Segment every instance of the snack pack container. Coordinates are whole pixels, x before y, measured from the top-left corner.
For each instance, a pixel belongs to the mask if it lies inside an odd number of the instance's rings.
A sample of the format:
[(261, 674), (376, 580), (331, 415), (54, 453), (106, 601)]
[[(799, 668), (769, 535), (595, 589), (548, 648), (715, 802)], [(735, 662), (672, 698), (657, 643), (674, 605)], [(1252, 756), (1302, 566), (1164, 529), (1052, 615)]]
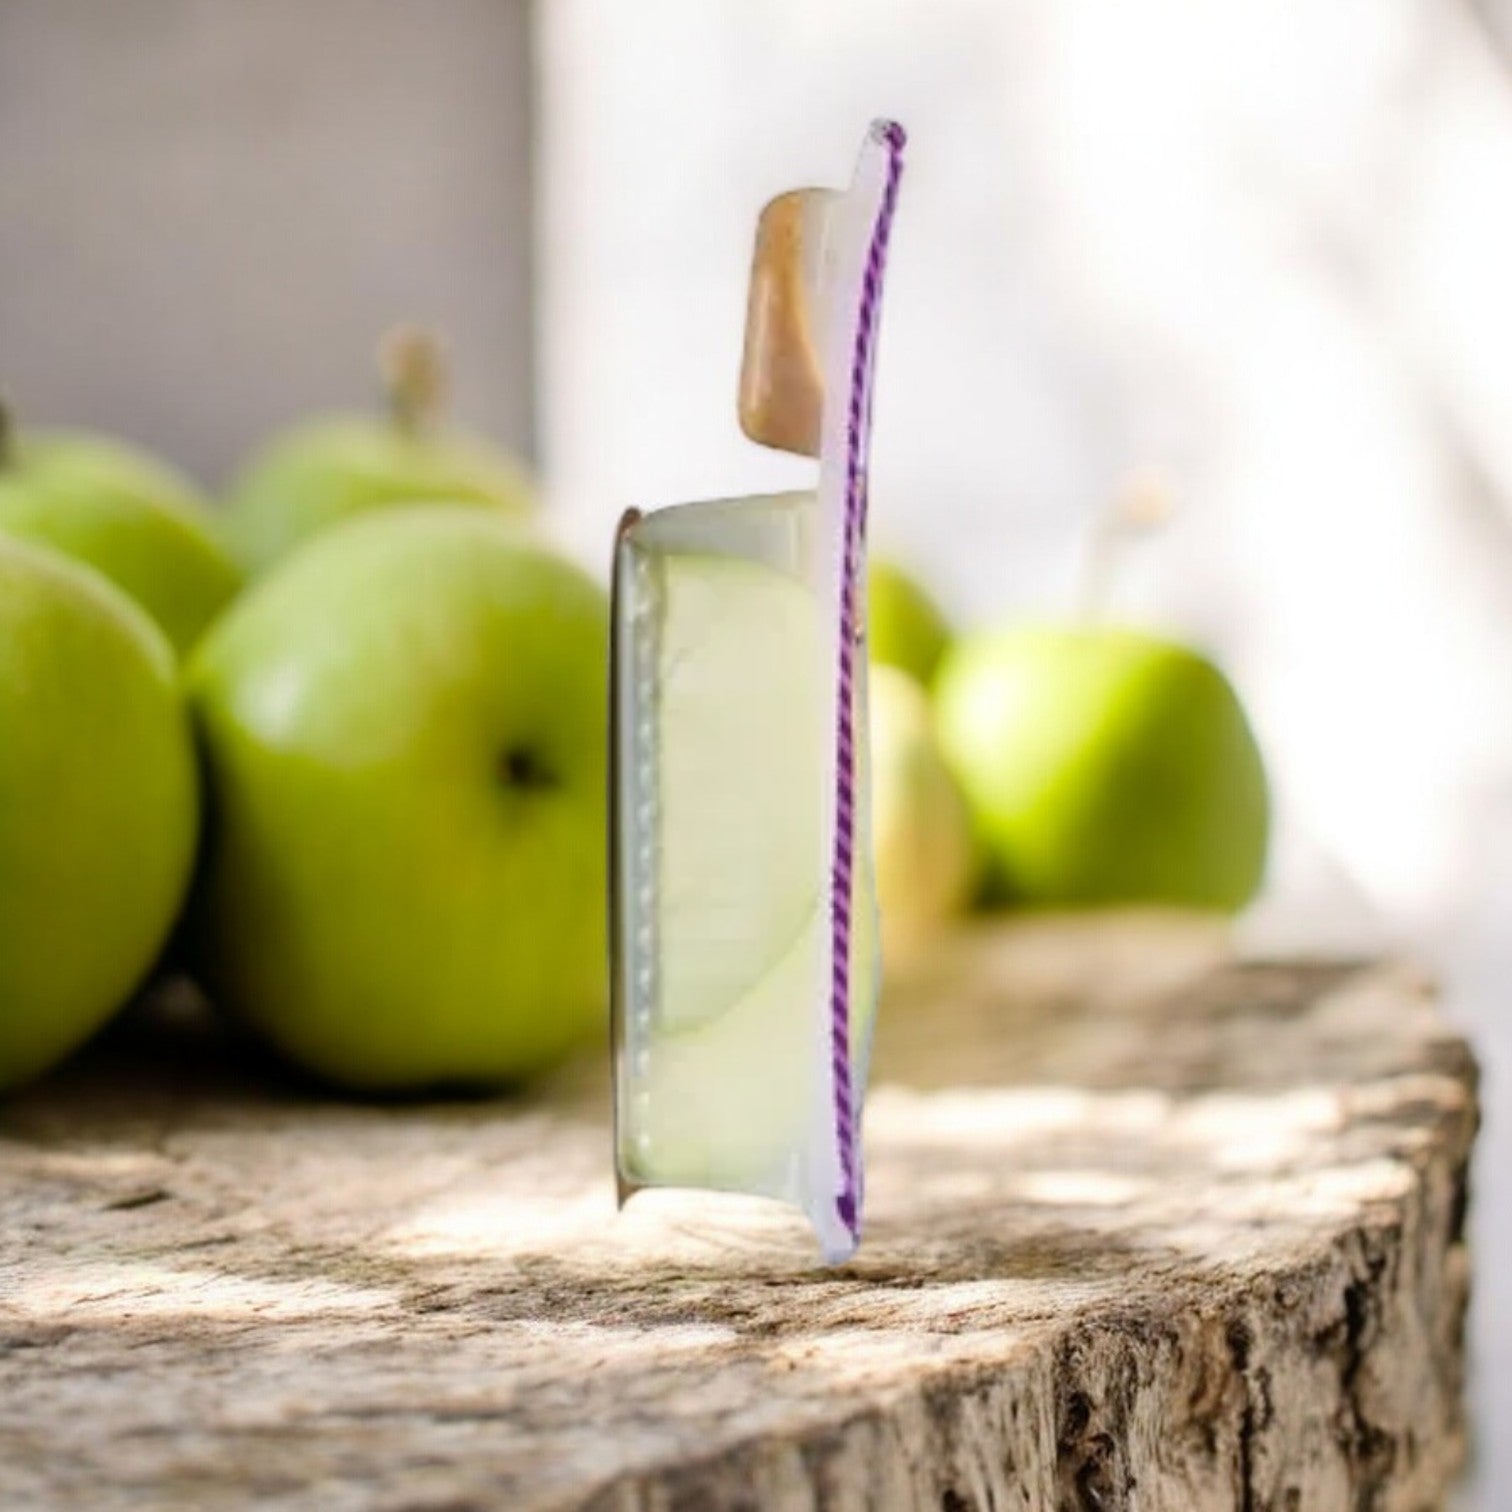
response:
[(860, 1241), (862, 1184), (858, 1125), (881, 974), (870, 847), (864, 627), (868, 444), (883, 274), (902, 165), (903, 131), (881, 121), (870, 128), (848, 191), (799, 190), (770, 201), (759, 221), (738, 405), (742, 429), (755, 441), (819, 458), (815, 490), (693, 503), (624, 516), (614, 557), (611, 916), (616, 1158), (621, 1202), (644, 1187), (679, 1186), (749, 1193), (790, 1201), (808, 1214), (826, 1261), (844, 1260)]

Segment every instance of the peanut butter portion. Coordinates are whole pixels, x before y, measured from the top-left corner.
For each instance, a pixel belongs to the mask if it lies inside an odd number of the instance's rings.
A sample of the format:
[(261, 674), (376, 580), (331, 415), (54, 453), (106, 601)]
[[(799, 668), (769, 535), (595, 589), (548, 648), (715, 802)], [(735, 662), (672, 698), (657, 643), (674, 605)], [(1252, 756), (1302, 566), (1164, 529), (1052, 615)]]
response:
[(815, 297), (826, 213), (833, 194), (822, 190), (797, 190), (778, 196), (765, 206), (760, 216), (752, 269), (738, 407), (740, 426), (747, 436), (761, 444), (804, 455), (818, 456), (823, 395), (820, 316)]

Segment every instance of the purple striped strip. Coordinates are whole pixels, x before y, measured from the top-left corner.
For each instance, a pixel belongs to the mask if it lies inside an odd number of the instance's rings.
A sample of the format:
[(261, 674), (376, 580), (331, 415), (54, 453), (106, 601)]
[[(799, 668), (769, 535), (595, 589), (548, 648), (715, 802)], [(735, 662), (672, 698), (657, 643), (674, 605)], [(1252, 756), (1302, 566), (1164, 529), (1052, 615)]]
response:
[(880, 142), (888, 151), (887, 175), (868, 254), (858, 308), (850, 377), (841, 590), (836, 810), (837, 826), (831, 872), (832, 956), (831, 1019), (835, 1129), (840, 1177), (836, 1211), (853, 1239), (859, 1239), (860, 1195), (856, 1109), (852, 1093), (850, 1027), (850, 965), (854, 800), (853, 684), (857, 626), (856, 597), (867, 510), (866, 456), (869, 443), (873, 370), (882, 280), (901, 171), (905, 134), (897, 123), (881, 122), (872, 127), (872, 142)]

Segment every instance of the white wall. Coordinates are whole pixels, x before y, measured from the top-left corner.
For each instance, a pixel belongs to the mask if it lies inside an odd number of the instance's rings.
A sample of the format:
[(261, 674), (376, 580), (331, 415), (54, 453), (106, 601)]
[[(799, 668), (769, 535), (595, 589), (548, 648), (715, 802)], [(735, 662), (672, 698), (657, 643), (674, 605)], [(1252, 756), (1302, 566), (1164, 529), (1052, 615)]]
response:
[(758, 452), (737, 437), (732, 408), (753, 212), (776, 188), (843, 178), (867, 117), (894, 113), (912, 134), (882, 350), (874, 480), (875, 541), (913, 557), (969, 619), (1063, 612), (1088, 520), (1131, 469), (1154, 465), (1172, 476), (1184, 507), (1176, 526), (1128, 562), (1119, 608), (1181, 628), (1220, 652), (1254, 706), (1283, 796), (1290, 854), (1330, 855), (1339, 896), (1354, 882), (1384, 923), (1438, 938), (1475, 883), (1482, 806), (1512, 787), (1512, 295), (1512, 93), (1482, 34), (1455, 5), (1388, 0), (1145, 0), (797, 0), (712, 4), (704, 0), (554, 0), (542, 8), (541, 424), (548, 468), (565, 527), (580, 550), (601, 555), (618, 509), (790, 480), (800, 465)]

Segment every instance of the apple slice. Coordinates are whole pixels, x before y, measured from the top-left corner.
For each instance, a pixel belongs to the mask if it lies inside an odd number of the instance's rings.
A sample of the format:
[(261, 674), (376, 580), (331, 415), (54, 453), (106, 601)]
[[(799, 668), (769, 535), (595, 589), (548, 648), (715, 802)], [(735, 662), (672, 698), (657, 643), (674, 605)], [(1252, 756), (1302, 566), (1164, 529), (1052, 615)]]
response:
[(670, 1032), (653, 1032), (642, 1078), (635, 1089), (628, 1154), (632, 1170), (647, 1184), (696, 1186), (775, 1193), (783, 1192), (790, 1151), (800, 1139), (813, 1102), (810, 1079), (794, 1069), (804, 1067), (809, 1008), (820, 979), (824, 934), (819, 906), (813, 901), (783, 953), (764, 963), (746, 989), (718, 1014)]
[(654, 1019), (660, 1032), (679, 1032), (723, 1015), (751, 993), (800, 940), (814, 915), (822, 866), (823, 754), (812, 738), (824, 684), (818, 605), (803, 585), (778, 567), (738, 558), (676, 553), (659, 558), (655, 637), (655, 690), (657, 829), (655, 844), (655, 925), (659, 940), (677, 945), (660, 953)]
[[(636, 893), (639, 1046), (624, 1086), (626, 1172), (640, 1184), (689, 1185), (793, 1195), (793, 1157), (813, 1119), (828, 1125), (829, 857), (826, 821), (831, 751), (814, 733), (829, 726), (832, 651), (819, 596), (791, 570), (802, 559), (807, 498), (752, 502), (745, 520), (761, 523), (741, 545), (750, 555), (728, 557), (711, 548), (720, 537), (718, 519), (683, 517), (671, 538), (644, 543), (636, 569), (634, 654), (643, 679), (637, 720), (643, 788), (637, 808)], [(869, 868), (858, 869), (852, 968), (853, 1002), (868, 1011), (875, 995), (876, 932)], [(852, 1029), (859, 1060), (871, 1025), (865, 1010)]]

